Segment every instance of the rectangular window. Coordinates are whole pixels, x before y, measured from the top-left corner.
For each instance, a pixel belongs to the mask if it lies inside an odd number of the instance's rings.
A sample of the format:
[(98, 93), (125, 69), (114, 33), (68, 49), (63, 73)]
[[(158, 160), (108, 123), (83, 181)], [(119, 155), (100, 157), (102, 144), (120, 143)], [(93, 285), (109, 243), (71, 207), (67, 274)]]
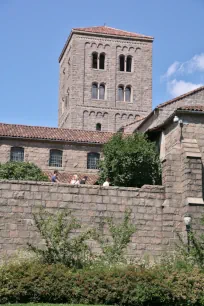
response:
[(57, 150), (53, 149), (54, 150), (50, 150), (50, 153), (49, 166), (56, 167), (62, 167), (62, 152), (61, 150)]
[(25, 161), (24, 160), (24, 148), (18, 147), (13, 147), (11, 148), (10, 157), (10, 161), (21, 162)]
[(98, 169), (98, 163), (100, 156), (100, 154), (98, 153), (88, 153), (87, 160), (87, 169)]

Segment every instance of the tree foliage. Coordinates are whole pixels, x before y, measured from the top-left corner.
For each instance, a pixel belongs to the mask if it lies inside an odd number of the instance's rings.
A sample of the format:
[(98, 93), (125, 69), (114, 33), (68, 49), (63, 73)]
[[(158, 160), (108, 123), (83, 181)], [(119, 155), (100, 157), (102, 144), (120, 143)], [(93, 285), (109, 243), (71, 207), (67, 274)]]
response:
[(103, 154), (104, 152), (104, 159), (100, 162), (99, 166), (100, 172), (100, 178), (99, 182), (102, 182), (108, 177), (113, 185), (119, 186), (134, 187), (140, 187), (145, 184), (161, 184), (161, 169), (159, 157), (155, 144), (149, 141), (145, 135), (140, 133), (136, 133), (132, 135), (128, 136), (124, 136), (120, 133), (118, 133), (112, 137), (112, 138), (104, 147)]
[(124, 217), (122, 222), (118, 224), (115, 223), (113, 218), (111, 217), (105, 219), (105, 220), (107, 224), (110, 237), (111, 238), (107, 238), (102, 235), (99, 234), (95, 236), (95, 239), (99, 242), (102, 252), (100, 256), (99, 256), (101, 261), (105, 263), (112, 264), (118, 263), (125, 262), (125, 251), (129, 242), (131, 241), (131, 236), (135, 233), (136, 229), (135, 225), (133, 225), (130, 221), (130, 219), (131, 211), (125, 211)]
[(45, 243), (45, 248), (40, 248), (29, 243), (28, 245), (29, 249), (39, 256), (39, 257), (44, 263), (51, 264), (61, 263), (68, 267), (81, 268), (90, 260), (91, 254), (90, 250), (86, 242), (91, 236), (91, 231), (89, 230), (77, 235), (77, 230), (81, 229), (81, 225), (71, 213), (70, 211), (57, 212), (57, 214), (52, 214), (43, 209), (41, 209), (39, 213), (33, 215), (35, 223), (39, 232)]
[(4, 164), (0, 164), (0, 179), (13, 180), (21, 180), (40, 181), (47, 181), (49, 180), (47, 176), (43, 173), (41, 169), (34, 164), (33, 163), (25, 162), (8, 162)]

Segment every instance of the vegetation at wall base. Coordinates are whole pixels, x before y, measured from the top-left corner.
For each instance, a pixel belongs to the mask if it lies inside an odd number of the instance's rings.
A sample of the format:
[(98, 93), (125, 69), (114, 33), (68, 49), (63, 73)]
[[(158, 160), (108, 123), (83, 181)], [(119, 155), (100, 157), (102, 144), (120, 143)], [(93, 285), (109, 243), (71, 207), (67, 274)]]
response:
[(147, 305), (168, 306), (172, 305), (177, 306), (191, 305), (204, 306), (204, 294), (203, 290), (204, 284), (204, 272), (195, 267), (190, 270), (183, 269), (179, 269), (171, 271), (157, 267), (147, 269), (142, 267), (128, 266), (98, 269), (97, 267), (90, 269), (74, 271), (63, 265), (57, 264), (49, 265), (36, 262), (27, 262), (19, 264), (11, 264), (5, 265), (0, 268), (0, 303), (57, 303), (80, 304), (103, 305), (145, 306)]
[(0, 179), (11, 180), (15, 180), (34, 181), (49, 181), (49, 179), (42, 171), (39, 167), (32, 163), (26, 162), (6, 162), (8, 163), (0, 164)]
[(100, 176), (99, 183), (104, 182), (106, 178), (109, 178), (111, 183), (116, 186), (135, 187), (140, 187), (146, 184), (161, 184), (161, 167), (159, 157), (155, 144), (149, 141), (145, 135), (141, 133), (134, 133), (133, 135), (125, 136), (121, 133), (117, 133), (119, 134), (114, 135), (109, 142), (105, 144), (103, 150), (104, 158), (99, 164)]

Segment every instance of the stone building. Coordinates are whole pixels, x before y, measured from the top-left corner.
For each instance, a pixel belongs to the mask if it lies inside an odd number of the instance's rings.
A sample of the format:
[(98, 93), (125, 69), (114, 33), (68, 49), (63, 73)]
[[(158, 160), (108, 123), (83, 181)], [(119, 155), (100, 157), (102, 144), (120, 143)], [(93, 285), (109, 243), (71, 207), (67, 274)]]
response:
[(76, 28), (72, 30), (59, 58), (60, 70), (58, 125), (59, 127), (75, 129), (104, 131), (115, 132), (126, 124), (141, 116), (147, 115), (151, 109), (152, 105), (152, 46), (153, 38), (149, 36), (128, 32), (104, 26), (99, 27), (81, 28)]
[(146, 115), (151, 111), (152, 99), (152, 37), (103, 26), (102, 27), (78, 28), (72, 30), (59, 58), (60, 71), (59, 82), (59, 97), (58, 128), (54, 128), (8, 124), (0, 124), (0, 164), (12, 160), (33, 162), (39, 166), (50, 176), (54, 169), (58, 169), (60, 173), (60, 181), (67, 182), (74, 173), (80, 176), (87, 175), (89, 184), (94, 184), (97, 180), (97, 162), (101, 156), (102, 146), (113, 134), (127, 124)]
[[(128, 255), (134, 257), (146, 254), (157, 256), (164, 252), (174, 250), (178, 231), (185, 237), (186, 233), (183, 217), (188, 212), (193, 218), (193, 229), (202, 230), (200, 219), (204, 212), (203, 196), (204, 192), (203, 168), (204, 160), (204, 86), (159, 105), (152, 112), (151, 103), (152, 38), (103, 26), (90, 28), (73, 29), (60, 56), (60, 76), (58, 128), (54, 128), (8, 124), (0, 124), (0, 164), (10, 160), (34, 162), (50, 176), (54, 169), (60, 169), (60, 184), (38, 182), (0, 181), (0, 209), (1, 215), (0, 254), (10, 255), (18, 248), (24, 247), (28, 241), (41, 244), (40, 238), (33, 224), (32, 213), (42, 205), (53, 212), (63, 208), (71, 209), (84, 226), (101, 225), (107, 216), (113, 216), (120, 222), (126, 209), (132, 209), (131, 218), (138, 229), (129, 246)], [(140, 188), (127, 188), (92, 186), (72, 186), (67, 184), (74, 173), (88, 176), (88, 184), (93, 185), (97, 180), (97, 163), (102, 153), (102, 147), (119, 128), (123, 133), (145, 132), (151, 140), (156, 141), (162, 164), (162, 186), (144, 186)]]

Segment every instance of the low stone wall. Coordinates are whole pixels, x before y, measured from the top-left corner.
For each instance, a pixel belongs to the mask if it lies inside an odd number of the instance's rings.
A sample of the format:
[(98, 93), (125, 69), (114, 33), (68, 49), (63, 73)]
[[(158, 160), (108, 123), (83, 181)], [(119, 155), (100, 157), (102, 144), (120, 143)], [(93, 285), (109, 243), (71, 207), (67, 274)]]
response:
[[(43, 206), (51, 212), (56, 212), (57, 210), (67, 208), (73, 211), (73, 213), (81, 222), (84, 227), (98, 227), (104, 219), (104, 217), (113, 216), (117, 222), (121, 221), (124, 215), (124, 211), (128, 208), (132, 210), (131, 218), (137, 229), (128, 248), (128, 253), (130, 257), (136, 257), (148, 254), (155, 256), (159, 255), (171, 245), (170, 240), (174, 239), (172, 219), (173, 212), (163, 206), (165, 198), (164, 187), (160, 186), (152, 186), (146, 185), (141, 188), (124, 188), (93, 186), (77, 186), (39, 182), (0, 181), (0, 254), (4, 254), (9, 255), (18, 249), (25, 247), (28, 241), (38, 244), (40, 243), (40, 238), (35, 226), (32, 213), (38, 211), (39, 207)], [(107, 235), (106, 228), (103, 235)]]

